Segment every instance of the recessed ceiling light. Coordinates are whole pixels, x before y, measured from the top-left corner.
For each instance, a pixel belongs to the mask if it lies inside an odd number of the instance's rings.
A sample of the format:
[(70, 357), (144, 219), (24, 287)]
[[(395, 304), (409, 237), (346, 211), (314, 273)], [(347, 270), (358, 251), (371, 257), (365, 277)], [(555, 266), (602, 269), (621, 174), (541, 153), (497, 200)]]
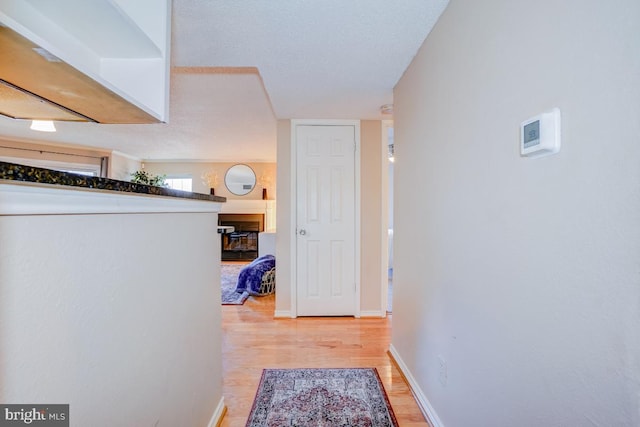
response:
[(53, 121), (47, 120), (33, 120), (30, 129), (38, 131), (47, 132), (56, 132), (56, 129)]

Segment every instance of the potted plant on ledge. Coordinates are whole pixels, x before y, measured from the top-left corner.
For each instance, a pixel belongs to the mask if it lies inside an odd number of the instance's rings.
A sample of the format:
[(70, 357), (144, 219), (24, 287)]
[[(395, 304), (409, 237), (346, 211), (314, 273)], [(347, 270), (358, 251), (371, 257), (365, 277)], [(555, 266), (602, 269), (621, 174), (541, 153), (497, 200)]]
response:
[(131, 182), (133, 183), (142, 184), (161, 187), (167, 187), (166, 181), (166, 175), (154, 175), (143, 170), (139, 170), (131, 174), (132, 177)]

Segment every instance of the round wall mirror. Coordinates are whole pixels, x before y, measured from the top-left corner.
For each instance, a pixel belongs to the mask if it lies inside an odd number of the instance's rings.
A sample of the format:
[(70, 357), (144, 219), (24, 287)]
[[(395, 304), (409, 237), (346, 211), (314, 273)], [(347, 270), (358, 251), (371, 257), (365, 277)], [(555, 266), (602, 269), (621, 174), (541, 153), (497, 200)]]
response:
[(240, 195), (245, 195), (251, 192), (255, 186), (256, 182), (256, 176), (251, 167), (243, 164), (238, 164), (229, 168), (226, 173), (224, 179), (226, 187), (232, 194), (242, 196)]

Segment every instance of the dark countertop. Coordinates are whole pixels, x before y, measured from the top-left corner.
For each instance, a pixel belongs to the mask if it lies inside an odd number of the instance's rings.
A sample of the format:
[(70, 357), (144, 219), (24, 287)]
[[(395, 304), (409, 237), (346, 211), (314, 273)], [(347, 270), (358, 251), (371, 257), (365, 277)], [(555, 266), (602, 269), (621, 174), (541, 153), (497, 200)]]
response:
[(88, 176), (17, 164), (0, 161), (0, 180), (16, 181), (42, 184), (68, 186), (100, 190), (153, 195), (158, 196), (192, 199), (215, 202), (226, 202), (226, 198), (217, 196), (146, 185), (105, 178)]

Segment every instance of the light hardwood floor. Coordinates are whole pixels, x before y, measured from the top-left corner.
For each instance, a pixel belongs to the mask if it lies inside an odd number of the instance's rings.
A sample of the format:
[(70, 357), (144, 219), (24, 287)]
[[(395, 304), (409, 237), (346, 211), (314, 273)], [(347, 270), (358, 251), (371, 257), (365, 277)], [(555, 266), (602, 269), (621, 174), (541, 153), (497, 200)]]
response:
[(313, 368), (372, 367), (377, 368), (400, 427), (428, 427), (408, 386), (387, 353), (390, 343), (391, 319), (318, 318), (274, 319), (275, 296), (260, 297), (250, 297), (243, 306), (222, 306), (224, 395), (227, 412), (220, 425), (224, 427), (242, 427), (246, 424), (263, 368)]

